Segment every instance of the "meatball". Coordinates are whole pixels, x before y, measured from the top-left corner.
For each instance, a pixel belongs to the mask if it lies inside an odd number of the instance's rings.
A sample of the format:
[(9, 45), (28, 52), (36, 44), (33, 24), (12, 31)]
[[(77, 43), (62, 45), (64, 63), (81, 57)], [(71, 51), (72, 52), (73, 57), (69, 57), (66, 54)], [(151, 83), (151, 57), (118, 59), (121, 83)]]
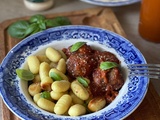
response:
[(124, 79), (123, 81), (122, 75), (120, 71), (116, 66), (115, 68), (114, 68), (107, 70), (102, 70), (99, 68), (95, 69), (93, 73), (93, 80), (97, 86), (101, 86), (101, 89), (105, 90), (108, 83), (109, 84), (113, 87), (113, 90), (119, 90), (122, 86), (124, 83)]
[(106, 87), (109, 82), (107, 75), (107, 73), (110, 71), (106, 70), (101, 70), (100, 68), (96, 68), (93, 73), (92, 76), (93, 76), (93, 80), (96, 85), (97, 86), (102, 90), (100, 91), (105, 91), (106, 89)]
[(91, 76), (92, 72), (93, 71), (96, 66), (97, 68), (97, 62), (92, 55), (87, 54), (83, 55), (79, 53), (80, 54), (71, 54), (69, 58), (67, 60), (67, 67), (68, 75), (74, 78), (79, 77), (77, 76), (81, 76), (89, 78)]
[(95, 94), (94, 92), (97, 92), (97, 90), (103, 92), (101, 93), (105, 93), (107, 103), (109, 103), (113, 101), (118, 94), (118, 90), (121, 88), (124, 83), (124, 81), (121, 74), (119, 69), (117, 67), (107, 70), (101, 70), (100, 68), (96, 68), (93, 73), (93, 77), (94, 89), (92, 90), (93, 92), (93, 94)]
[(112, 62), (116, 62), (118, 65), (120, 63), (117, 57), (113, 54), (107, 51), (99, 52), (101, 51), (95, 51), (95, 56), (97, 60), (98, 61), (100, 62), (98, 63), (108, 61)]
[(122, 79), (122, 75), (119, 69), (118, 68), (115, 68), (111, 69), (111, 70), (108, 76), (109, 80), (109, 82), (112, 86), (114, 90), (118, 90), (123, 86), (124, 82), (123, 77)]
[(87, 55), (85, 54), (89, 55), (87, 54), (93, 54), (94, 52), (94, 51), (89, 45), (85, 44), (84, 45), (80, 47), (77, 51), (73, 52), (70, 51), (70, 48), (73, 46), (71, 46), (68, 48), (64, 48), (63, 51), (66, 55), (68, 58), (69, 58), (71, 54), (79, 54), (79, 53), (83, 55)]
[(105, 96), (106, 92), (102, 87), (102, 86), (97, 85), (94, 81), (91, 81), (90, 85), (89, 86), (89, 90), (91, 91), (92, 97), (103, 96)]
[(106, 86), (106, 91), (105, 95), (106, 101), (108, 104), (112, 102), (116, 97), (118, 95), (118, 91), (114, 91), (112, 86), (109, 84)]

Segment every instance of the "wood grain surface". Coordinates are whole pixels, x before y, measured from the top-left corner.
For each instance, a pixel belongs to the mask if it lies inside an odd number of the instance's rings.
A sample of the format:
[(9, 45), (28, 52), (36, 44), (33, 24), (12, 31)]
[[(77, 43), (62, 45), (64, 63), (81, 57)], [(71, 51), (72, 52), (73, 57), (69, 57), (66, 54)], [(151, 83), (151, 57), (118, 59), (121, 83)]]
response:
[[(124, 37), (126, 37), (126, 35), (120, 24), (112, 10), (106, 7), (95, 7), (97, 8), (93, 8), (76, 11), (63, 13), (52, 14), (44, 15), (48, 18), (53, 18), (57, 16), (65, 16), (69, 18), (72, 22), (72, 24), (77, 25), (87, 25), (104, 28), (105, 29), (110, 30), (123, 36)], [(125, 120), (160, 120), (160, 98), (154, 88), (152, 84), (150, 82), (148, 91), (143, 101), (140, 105), (132, 114), (128, 116)], [(0, 24), (0, 62), (1, 62), (10, 49), (20, 41), (20, 40), (12, 38), (7, 34), (7, 29), (10, 24), (18, 20), (27, 20), (31, 17), (29, 16), (26, 17), (18, 18), (7, 20), (1, 23)], [(0, 120), (21, 120), (13, 114), (6, 106), (0, 98), (0, 102), (2, 102), (1, 110), (2, 112), (2, 116), (0, 116)]]

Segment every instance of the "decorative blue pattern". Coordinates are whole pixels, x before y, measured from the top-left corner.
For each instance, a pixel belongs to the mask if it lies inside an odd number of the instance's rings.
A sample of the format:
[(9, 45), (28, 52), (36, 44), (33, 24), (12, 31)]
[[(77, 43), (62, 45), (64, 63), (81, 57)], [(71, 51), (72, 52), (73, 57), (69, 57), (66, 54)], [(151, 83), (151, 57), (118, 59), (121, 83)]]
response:
[(109, 1), (105, 0), (107, 1), (103, 0), (81, 0), (81, 1), (92, 4), (102, 6), (121, 6), (133, 4), (142, 1), (140, 0), (116, 0), (118, 1), (108, 0)]
[(121, 62), (123, 62), (127, 65), (128, 64), (136, 63), (141, 64), (146, 62), (143, 56), (138, 49), (134, 47), (134, 45), (124, 38), (116, 34), (109, 31), (103, 29), (86, 26), (64, 26), (62, 27), (52, 28), (42, 32), (36, 34), (27, 38), (14, 47), (7, 55), (2, 62), (0, 66), (0, 89), (1, 95), (4, 101), (9, 108), (13, 112), (22, 119), (33, 120), (73, 120), (77, 119), (78, 120), (98, 120), (96, 119), (103, 120), (117, 120), (125, 118), (129, 114), (134, 111), (141, 102), (146, 94), (149, 81), (149, 79), (145, 77), (127, 77), (128, 80), (126, 84), (126, 90), (127, 92), (123, 94), (119, 100), (115, 104), (115, 106), (108, 108), (107, 107), (98, 112), (78, 117), (60, 116), (53, 114), (45, 113), (39, 109), (35, 108), (33, 104), (29, 103), (26, 97), (23, 92), (20, 88), (20, 84), (18, 79), (16, 77), (15, 70), (21, 66), (25, 62), (25, 58), (41, 47), (49, 44), (54, 41), (62, 41), (66, 42), (71, 40), (78, 40), (80, 39), (84, 41), (97, 42), (109, 48), (115, 49), (119, 56), (125, 59)]

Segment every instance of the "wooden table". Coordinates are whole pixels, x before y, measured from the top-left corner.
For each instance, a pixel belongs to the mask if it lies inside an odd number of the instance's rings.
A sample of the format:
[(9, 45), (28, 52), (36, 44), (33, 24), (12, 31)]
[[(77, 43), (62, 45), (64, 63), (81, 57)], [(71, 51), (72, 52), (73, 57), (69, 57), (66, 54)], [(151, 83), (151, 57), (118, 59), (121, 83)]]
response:
[[(66, 16), (71, 20), (73, 24), (77, 24), (82, 25), (82, 24), (89, 25), (93, 26), (100, 27), (110, 30), (119, 34), (125, 37), (127, 37), (125, 33), (115, 15), (112, 10), (108, 8), (99, 7), (97, 8), (87, 9), (78, 11), (62, 13), (54, 14), (49, 14), (45, 16), (48, 18), (52, 18), (56, 16)], [(132, 114), (128, 116), (125, 120), (159, 120), (160, 118), (160, 98), (153, 86), (150, 82), (148, 91), (143, 101), (140, 105)], [(3, 23), (0, 24), (0, 54), (0, 63), (10, 49), (16, 44), (20, 41), (18, 39), (14, 39), (9, 36), (6, 31), (8, 26), (12, 23), (18, 20), (26, 20), (31, 16), (27, 16), (27, 17), (11, 19), (3, 22)], [(5, 105), (5, 104), (2, 104), (1, 108), (2, 114), (2, 116), (0, 116), (0, 119), (5, 120), (18, 120), (20, 119), (13, 114), (12, 114)], [(2, 100), (0, 101), (3, 103)]]

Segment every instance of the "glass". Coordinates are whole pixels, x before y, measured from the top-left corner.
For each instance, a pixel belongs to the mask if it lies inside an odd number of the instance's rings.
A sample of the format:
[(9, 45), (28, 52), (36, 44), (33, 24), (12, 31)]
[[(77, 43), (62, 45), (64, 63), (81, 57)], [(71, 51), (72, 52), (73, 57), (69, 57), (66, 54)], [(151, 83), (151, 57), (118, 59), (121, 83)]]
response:
[(160, 0), (142, 0), (140, 14), (139, 31), (140, 35), (145, 39), (152, 42), (160, 43)]

